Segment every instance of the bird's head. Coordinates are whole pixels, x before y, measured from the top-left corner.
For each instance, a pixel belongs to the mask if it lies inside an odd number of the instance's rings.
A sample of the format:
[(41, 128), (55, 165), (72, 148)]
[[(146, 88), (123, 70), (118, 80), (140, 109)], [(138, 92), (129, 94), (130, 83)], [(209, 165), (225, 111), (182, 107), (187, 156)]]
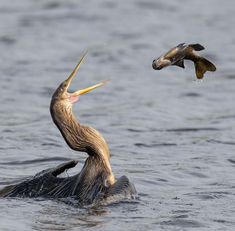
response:
[(56, 102), (63, 103), (68, 105), (72, 105), (74, 103), (79, 99), (80, 95), (84, 94), (88, 92), (105, 84), (108, 81), (104, 81), (90, 87), (75, 91), (76, 92), (68, 92), (68, 88), (69, 88), (73, 79), (81, 65), (84, 60), (86, 54), (84, 54), (77, 65), (72, 72), (68, 78), (62, 82), (53, 94), (51, 103), (53, 104)]

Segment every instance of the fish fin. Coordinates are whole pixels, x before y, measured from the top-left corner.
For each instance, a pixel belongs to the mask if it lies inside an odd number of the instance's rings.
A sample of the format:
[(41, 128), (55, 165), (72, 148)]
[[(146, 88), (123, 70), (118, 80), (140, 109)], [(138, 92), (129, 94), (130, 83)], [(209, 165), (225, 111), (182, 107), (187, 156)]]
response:
[(178, 66), (182, 68), (185, 68), (184, 64), (184, 60), (182, 59), (178, 61), (173, 64), (174, 65)]
[(189, 44), (188, 46), (193, 48), (194, 50), (199, 51), (206, 49), (201, 45), (199, 44)]
[(195, 67), (196, 75), (198, 79), (202, 79), (205, 72), (208, 71), (212, 71), (212, 72), (216, 71), (216, 69), (215, 65), (208, 60), (202, 57), (201, 57), (196, 61), (195, 62)]
[(206, 65), (207, 71), (211, 71), (212, 72), (216, 71), (216, 67), (213, 63), (208, 60), (204, 58), (201, 59), (203, 60), (205, 67)]
[(175, 47), (179, 47), (179, 48), (184, 46), (185, 44), (186, 43), (181, 43), (179, 44)]

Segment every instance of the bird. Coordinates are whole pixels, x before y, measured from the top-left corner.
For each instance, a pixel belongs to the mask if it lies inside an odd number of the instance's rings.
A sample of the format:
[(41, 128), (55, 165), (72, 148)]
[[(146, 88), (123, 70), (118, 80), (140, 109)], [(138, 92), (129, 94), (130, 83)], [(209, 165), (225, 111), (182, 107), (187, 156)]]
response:
[(212, 72), (216, 71), (216, 66), (211, 62), (205, 58), (200, 55), (197, 51), (200, 51), (206, 49), (200, 44), (189, 44), (181, 43), (175, 47), (171, 49), (166, 53), (158, 58), (153, 60), (152, 65), (153, 69), (157, 70), (161, 70), (163, 68), (171, 65), (175, 65), (181, 67), (181, 68), (185, 68), (184, 64), (184, 60), (190, 60), (194, 62), (196, 75), (198, 79), (202, 79), (206, 71), (210, 71)]
[(50, 113), (53, 121), (61, 133), (64, 139), (70, 148), (76, 151), (88, 153), (88, 156), (83, 167), (79, 173), (75, 175), (66, 177), (58, 177), (61, 173), (76, 166), (78, 162), (77, 160), (71, 160), (58, 166), (44, 170), (29, 178), (17, 184), (7, 186), (0, 191), (0, 197), (28, 197), (33, 198), (37, 197), (54, 198), (56, 199), (72, 197), (76, 200), (78, 204), (82, 206), (97, 203), (105, 203), (108, 201), (115, 201), (127, 198), (133, 198), (137, 193), (135, 187), (125, 175), (118, 178), (115, 177), (110, 164), (110, 153), (109, 148), (103, 136), (93, 127), (81, 124), (73, 113), (73, 106), (80, 98), (80, 96), (96, 88), (103, 86), (108, 81), (104, 81), (87, 88), (73, 92), (67, 92), (70, 86), (74, 77), (84, 60), (86, 52), (82, 57), (77, 65), (67, 79), (63, 81), (55, 91), (52, 97), (50, 107)]

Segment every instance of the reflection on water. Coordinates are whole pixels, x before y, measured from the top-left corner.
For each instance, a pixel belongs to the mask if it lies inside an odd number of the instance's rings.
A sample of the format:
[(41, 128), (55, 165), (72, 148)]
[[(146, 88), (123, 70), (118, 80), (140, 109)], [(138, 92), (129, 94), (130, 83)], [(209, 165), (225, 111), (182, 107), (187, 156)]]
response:
[[(45, 207), (38, 213), (40, 214), (39, 218), (36, 222), (35, 226), (33, 227), (37, 230), (67, 230), (76, 227), (82, 227), (86, 228), (93, 227), (101, 227), (103, 223), (102, 219), (100, 217), (104, 216), (107, 212), (103, 209), (85, 210), (79, 210), (70, 206), (64, 207), (66, 206), (60, 204), (56, 204), (50, 207)], [(65, 212), (69, 209), (69, 213)]]
[[(55, 88), (70, 72), (79, 59), (84, 50), (89, 49), (89, 54), (74, 83), (71, 90), (88, 86), (105, 79), (111, 79), (110, 83), (103, 88), (82, 97), (73, 109), (81, 122), (93, 126), (102, 132), (108, 143), (112, 154), (111, 163), (116, 176), (126, 175), (134, 182), (140, 197), (138, 201), (120, 203), (102, 207), (81, 209), (68, 202), (61, 201), (9, 199), (0, 199), (0, 230), (16, 230), (20, 231), (37, 230), (189, 230), (233, 230), (235, 221), (233, 216), (235, 207), (232, 202), (235, 198), (234, 187), (235, 115), (234, 102), (235, 82), (234, 73), (235, 33), (231, 30), (234, 19), (235, 2), (231, 1), (222, 2), (218, 0), (196, 1), (131, 0), (127, 1), (77, 1), (73, 0), (9, 1), (3, 0), (0, 4), (0, 69), (1, 73), (0, 110), (0, 187), (4, 186), (71, 159), (78, 159), (80, 165), (67, 174), (73, 174), (79, 171), (87, 155), (69, 149), (51, 120), (49, 112), (50, 97)], [(203, 81), (196, 81), (193, 64), (187, 61), (184, 69), (173, 67), (159, 71), (152, 71), (152, 60), (181, 42), (192, 43), (201, 43), (206, 49), (202, 54), (215, 63), (218, 70), (214, 73), (207, 73)]]

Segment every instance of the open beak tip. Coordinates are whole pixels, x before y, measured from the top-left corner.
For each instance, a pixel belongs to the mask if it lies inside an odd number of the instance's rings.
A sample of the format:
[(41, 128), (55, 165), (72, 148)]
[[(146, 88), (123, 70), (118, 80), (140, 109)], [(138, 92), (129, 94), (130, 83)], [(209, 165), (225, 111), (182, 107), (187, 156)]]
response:
[(109, 81), (104, 81), (102, 82), (101, 82), (97, 84), (92, 86), (78, 91), (73, 94), (77, 95), (81, 95), (89, 92), (97, 88), (102, 86), (108, 82)]
[[(97, 84), (87, 88), (77, 91), (73, 93), (76, 96), (81, 95), (87, 93), (92, 90), (101, 86), (111, 81), (109, 80), (105, 80)], [(70, 75), (67, 80), (69, 82), (68, 86), (69, 86), (73, 78), (80, 67), (81, 64), (83, 63), (84, 59), (88, 52), (88, 50), (86, 50), (82, 56), (79, 62)]]
[(105, 80), (100, 83), (103, 85), (109, 83), (111, 80)]
[(70, 75), (67, 79), (67, 82), (68, 80), (70, 84), (72, 80), (75, 75), (83, 62), (84, 62), (85, 56), (87, 55), (88, 51), (89, 50), (85, 51), (80, 60)]

